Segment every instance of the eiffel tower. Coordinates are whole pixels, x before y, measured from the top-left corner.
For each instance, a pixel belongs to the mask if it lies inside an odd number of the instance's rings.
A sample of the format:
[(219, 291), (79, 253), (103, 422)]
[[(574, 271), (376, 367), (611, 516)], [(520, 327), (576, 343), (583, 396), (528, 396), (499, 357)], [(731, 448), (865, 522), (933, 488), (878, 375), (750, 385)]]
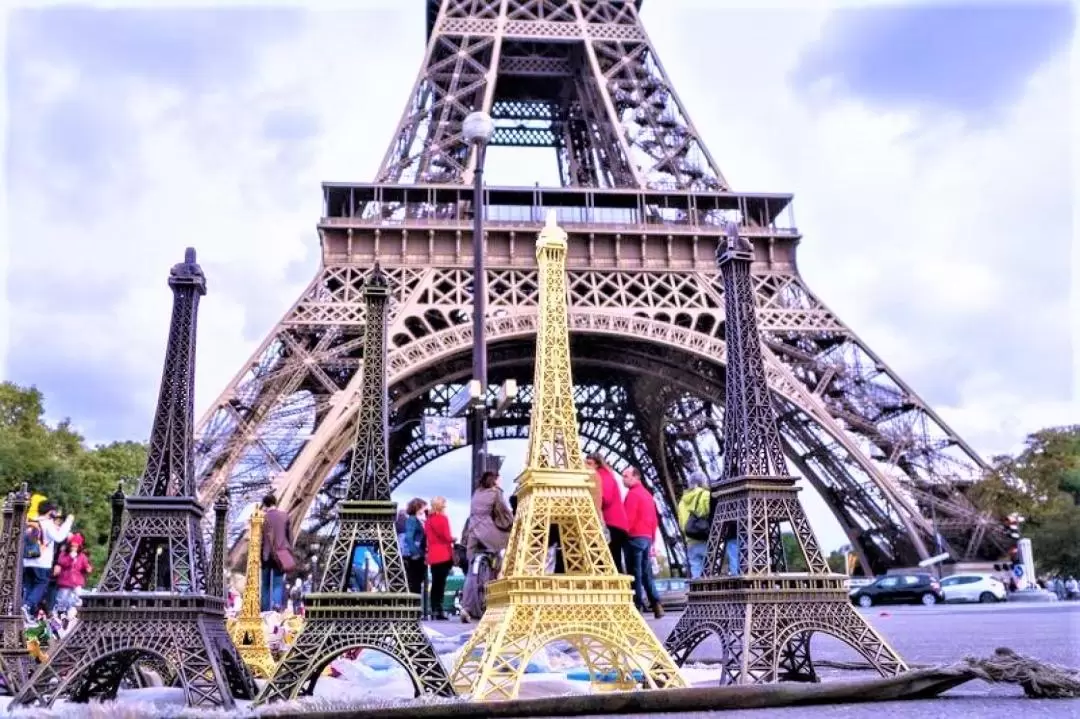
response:
[[(464, 645), (452, 679), (459, 692), (469, 692), (473, 700), (515, 699), (528, 661), (538, 650), (556, 640), (568, 641), (584, 659), (595, 684), (608, 675), (615, 688), (630, 689), (643, 684), (647, 689), (685, 686), (678, 670), (632, 602), (629, 577), (618, 574), (607, 546), (593, 493), (594, 481), (584, 462), (578, 437), (568, 338), (565, 260), (568, 235), (556, 225), (553, 210), (536, 244), (540, 281), (540, 316), (535, 367), (535, 393), (526, 469), (518, 481), (516, 514), (500, 576), (489, 584), (486, 610), (474, 634)], [(558, 526), (566, 573), (550, 576), (546, 571), (550, 526)]]
[[(704, 578), (690, 581), (689, 604), (665, 644), (681, 665), (700, 642), (713, 632), (719, 636), (723, 649), (722, 683), (746, 684), (774, 682), (781, 679), (817, 681), (810, 655), (810, 639), (814, 633), (830, 634), (851, 646), (885, 677), (908, 670), (903, 660), (852, 606), (845, 588), (846, 576), (831, 572), (799, 501), (795, 478), (788, 475), (761, 352), (750, 269), (756, 248), (732, 224), (728, 237), (717, 246), (717, 259), (725, 280), (727, 361), (725, 444), (725, 472), (713, 489), (714, 506)], [(782, 535), (784, 524), (790, 527), (806, 560), (807, 573), (788, 573)]]
[(24, 483), (20, 491), (9, 494), (4, 501), (2, 527), (0, 534), (0, 679), (3, 685), (0, 690), (12, 694), (23, 686), (34, 670), (35, 661), (28, 651), (24, 634), (25, 622), (22, 610), (22, 563), (26, 528), (25, 517), (30, 496)]
[[(964, 492), (988, 466), (915, 392), (808, 288), (797, 269), (796, 248), (805, 243), (792, 217), (792, 195), (735, 191), (717, 166), (675, 90), (639, 17), (640, 2), (617, 0), (426, 0), (428, 45), (418, 77), (374, 183), (325, 183), (319, 230), (323, 263), (316, 277), (200, 420), (197, 471), (201, 496), (212, 497), (227, 485), (238, 507), (273, 489), (297, 525), (311, 512), (314, 531), (334, 519), (330, 510), (344, 489), (359, 403), (363, 270), (379, 260), (391, 287), (387, 373), (394, 420), (389, 442), (392, 490), (411, 473), (450, 450), (426, 444), (419, 419), (447, 411), (449, 400), (471, 375), (472, 222), (475, 212), (484, 212), (490, 394), (511, 377), (521, 388), (519, 405), (489, 424), (488, 439), (527, 437), (539, 281), (531, 244), (550, 207), (570, 235), (567, 259), (570, 332), (576, 395), (595, 407), (578, 418), (586, 449), (638, 467), (661, 507), (661, 528), (673, 568), (685, 567), (685, 546), (673, 512), (690, 470), (701, 469), (714, 478), (721, 473), (725, 367), (724, 287), (712, 254), (725, 222), (738, 221), (741, 234), (760, 248), (751, 269), (766, 368), (787, 456), (833, 511), (867, 574), (913, 564), (936, 553), (938, 542), (957, 559), (998, 558), (1008, 545), (996, 522), (977, 511)], [(550, 149), (560, 171), (560, 188), (490, 186), (477, 198), (470, 186), (479, 153), (462, 138), (462, 120), (477, 109), (495, 118), (488, 156), (524, 147)], [(244, 522), (232, 520), (232, 561), (242, 557)], [(650, 2), (644, 12), (665, 12), (663, 3)]]
[[(316, 593), (305, 596), (305, 623), (258, 699), (258, 703), (309, 695), (327, 663), (351, 648), (374, 648), (397, 660), (409, 673), (417, 694), (455, 695), (446, 673), (420, 623), (422, 611), (421, 597), (409, 592), (394, 524), (398, 506), (390, 500), (387, 436), (388, 405), (385, 366), (388, 299), (390, 294), (386, 277), (376, 262), (364, 287), (366, 322), (363, 347), (364, 367), (360, 395), (361, 406), (346, 498), (339, 506), (339, 525)], [(353, 554), (362, 547), (375, 553), (383, 569), (387, 588), (385, 593), (349, 592)]]
[(274, 675), (277, 664), (272, 655), (265, 637), (265, 631), (261, 611), (261, 563), (262, 533), (265, 520), (264, 513), (260, 507), (255, 509), (251, 517), (245, 585), (241, 601), (241, 609), (235, 618), (227, 622), (229, 632), (242, 660), (256, 678), (269, 679)]
[(193, 394), (198, 304), (206, 289), (205, 278), (192, 248), (187, 248), (183, 262), (172, 267), (168, 282), (174, 296), (166, 355), (145, 470), (135, 495), (124, 498), (124, 515), (97, 591), (84, 596), (78, 623), (13, 700), (13, 705), (51, 706), (60, 696), (75, 702), (115, 699), (119, 687), (140, 660), (149, 657), (151, 666), (167, 666), (184, 689), (188, 706), (233, 709), (236, 699), (254, 699), (255, 686), (226, 632), (223, 564), (227, 503), (223, 492), (215, 503), (216, 521), (212, 561), (208, 562), (201, 532), (204, 510), (195, 497), (192, 448)]

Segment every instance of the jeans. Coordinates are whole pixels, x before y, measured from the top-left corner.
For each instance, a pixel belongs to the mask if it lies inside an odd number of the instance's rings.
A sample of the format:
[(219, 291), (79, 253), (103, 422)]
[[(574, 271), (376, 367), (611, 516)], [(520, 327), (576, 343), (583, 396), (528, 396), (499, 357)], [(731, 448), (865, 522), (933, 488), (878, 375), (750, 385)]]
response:
[(285, 576), (280, 570), (271, 566), (269, 562), (264, 562), (261, 571), (261, 611), (279, 611), (284, 609), (286, 605), (285, 584)]
[(437, 617), (445, 615), (444, 602), (445, 588), (448, 575), (453, 566), (453, 560), (432, 565), (431, 564), (430, 607), (431, 614)]
[(616, 571), (620, 574), (623, 574), (625, 570), (624, 559), (627, 549), (628, 536), (625, 530), (607, 526), (610, 538), (608, 545), (610, 550)]
[(23, 603), (28, 608), (31, 618), (35, 616), (47, 593), (51, 579), (51, 569), (40, 567), (23, 567)]
[(687, 549), (687, 555), (690, 571), (690, 579), (696, 579), (702, 577), (707, 554), (707, 544), (702, 542), (688, 542)]
[(646, 596), (653, 608), (660, 604), (654, 582), (650, 553), (652, 546), (652, 540), (644, 537), (629, 537), (628, 542), (628, 549), (629, 568), (634, 580), (634, 603), (639, 610), (644, 608), (644, 600)]

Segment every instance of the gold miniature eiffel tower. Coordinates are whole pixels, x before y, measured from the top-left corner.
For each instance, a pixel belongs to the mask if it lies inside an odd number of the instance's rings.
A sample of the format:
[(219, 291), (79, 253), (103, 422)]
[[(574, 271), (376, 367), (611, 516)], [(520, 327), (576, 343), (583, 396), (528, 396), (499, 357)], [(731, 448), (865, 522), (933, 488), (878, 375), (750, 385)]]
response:
[[(540, 310), (536, 352), (535, 389), (529, 438), (528, 464), (518, 483), (518, 505), (501, 576), (488, 586), (487, 609), (471, 639), (466, 643), (451, 679), (458, 693), (471, 693), (473, 700), (514, 699), (518, 693), (521, 678), (531, 656), (547, 644), (563, 639), (577, 649), (589, 668), (594, 687), (614, 689), (681, 687), (685, 685), (677, 667), (633, 604), (629, 577), (617, 574), (606, 542), (592, 491), (593, 480), (583, 461), (573, 398), (568, 335), (566, 268), (567, 234), (556, 225), (553, 211), (537, 241)], [(567, 573), (553, 576), (546, 573), (549, 526), (558, 527)]]
[(261, 546), (263, 527), (265, 517), (261, 508), (256, 508), (250, 520), (248, 554), (246, 570), (246, 581), (242, 598), (241, 610), (237, 617), (229, 622), (228, 630), (242, 660), (256, 678), (268, 679), (273, 676), (277, 664), (274, 660), (265, 637), (265, 632), (261, 612)]

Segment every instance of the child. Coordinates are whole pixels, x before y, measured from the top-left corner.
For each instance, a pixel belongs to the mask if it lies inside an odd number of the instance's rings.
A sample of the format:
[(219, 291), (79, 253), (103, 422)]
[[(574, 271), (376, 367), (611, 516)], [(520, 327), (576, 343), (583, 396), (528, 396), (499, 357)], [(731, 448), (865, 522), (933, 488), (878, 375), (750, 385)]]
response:
[(71, 608), (79, 605), (78, 590), (86, 584), (87, 576), (93, 571), (88, 558), (83, 550), (84, 539), (80, 534), (74, 534), (69, 538), (67, 550), (60, 556), (57, 563), (60, 571), (57, 578), (56, 612), (61, 615)]

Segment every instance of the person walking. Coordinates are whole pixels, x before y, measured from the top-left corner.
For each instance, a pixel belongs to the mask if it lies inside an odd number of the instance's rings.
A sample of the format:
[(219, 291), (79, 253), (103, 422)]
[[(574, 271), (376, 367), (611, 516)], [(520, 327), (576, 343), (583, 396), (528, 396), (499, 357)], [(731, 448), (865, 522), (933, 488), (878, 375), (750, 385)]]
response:
[(35, 495), (42, 498), (37, 512), (28, 512), (28, 517), (23, 557), (23, 602), (30, 616), (35, 616), (41, 607), (52, 580), (56, 547), (69, 538), (75, 518), (73, 514), (69, 514), (62, 522), (58, 522), (59, 515), (58, 508), (53, 504), (46, 501), (44, 495)]
[(688, 480), (689, 487), (683, 494), (677, 507), (678, 520), (687, 542), (687, 556), (692, 580), (703, 576), (707, 552), (707, 545), (710, 526), (710, 492), (708, 488), (708, 481), (704, 474), (695, 471)]
[(608, 544), (616, 570), (620, 574), (624, 573), (624, 560), (628, 539), (627, 529), (628, 523), (623, 500), (614, 471), (599, 454), (591, 454), (586, 459), (586, 466), (594, 471), (597, 484), (598, 503), (602, 518), (608, 534)]
[(424, 523), (422, 519), (427, 504), (422, 498), (414, 498), (406, 505), (406, 518), (403, 547), (403, 556), (409, 592), (423, 596), (423, 586), (427, 570), (425, 562), (426, 550), (426, 541)]
[(65, 614), (68, 610), (81, 604), (78, 594), (79, 590), (85, 586), (88, 576), (93, 570), (88, 557), (84, 551), (84, 540), (81, 534), (75, 533), (68, 539), (66, 549), (57, 560), (59, 571), (56, 578), (57, 592), (55, 603), (55, 609), (58, 614)]
[(629, 467), (622, 472), (624, 486), (628, 489), (624, 502), (628, 525), (629, 568), (634, 580), (634, 604), (640, 611), (644, 611), (646, 595), (657, 620), (665, 615), (659, 599), (654, 582), (651, 557), (651, 551), (658, 527), (658, 516), (655, 501), (650, 492), (644, 487), (639, 470), (633, 467)]
[(445, 513), (446, 501), (444, 497), (438, 496), (431, 499), (430, 511), (424, 529), (427, 546), (427, 563), (430, 568), (431, 576), (430, 598), (431, 612), (434, 619), (443, 621), (447, 619), (444, 608), (444, 600), (446, 581), (453, 564), (453, 556), (455, 539), (452, 534), (449, 521)]
[(272, 494), (267, 494), (262, 500), (262, 508), (264, 512), (264, 520), (261, 553), (261, 611), (282, 611), (286, 605), (286, 576), (296, 569), (295, 552), (292, 542), (289, 515), (277, 507), (277, 498)]
[(513, 514), (501, 488), (499, 473), (492, 471), (485, 471), (471, 500), (466, 541), (466, 552), (469, 565), (462, 593), (462, 621), (466, 623), (481, 616), (486, 608), (486, 585), (497, 573), (499, 554), (506, 549), (513, 520)]

